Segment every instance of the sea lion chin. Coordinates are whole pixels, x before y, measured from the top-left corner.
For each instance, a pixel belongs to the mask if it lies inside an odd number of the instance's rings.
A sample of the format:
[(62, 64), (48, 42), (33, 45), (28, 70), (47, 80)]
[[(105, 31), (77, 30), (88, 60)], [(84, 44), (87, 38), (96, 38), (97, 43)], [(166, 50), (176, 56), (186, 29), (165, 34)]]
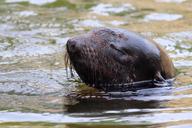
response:
[(69, 58), (74, 68), (82, 81), (89, 85), (93, 85), (97, 88), (102, 88), (101, 85), (111, 84), (128, 83), (136, 82), (141, 81), (152, 80), (163, 81), (174, 77), (174, 68), (173, 64), (171, 60), (164, 50), (156, 43), (141, 36), (141, 35), (122, 29), (101, 28), (97, 28), (83, 35), (77, 36), (68, 40), (66, 45)]

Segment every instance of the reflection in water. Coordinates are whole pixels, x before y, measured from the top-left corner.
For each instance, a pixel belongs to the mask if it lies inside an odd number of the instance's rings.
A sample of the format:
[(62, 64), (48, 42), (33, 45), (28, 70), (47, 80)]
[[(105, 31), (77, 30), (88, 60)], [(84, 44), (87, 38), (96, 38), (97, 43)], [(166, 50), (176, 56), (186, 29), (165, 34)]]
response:
[[(137, 112), (141, 109), (150, 108), (155, 108), (159, 106), (158, 100), (156, 101), (150, 100), (152, 101), (139, 100), (137, 100), (141, 98), (138, 97), (143, 97), (143, 99), (145, 98), (145, 94), (147, 95), (148, 91), (146, 89), (146, 93), (142, 93), (138, 90), (138, 92), (116, 92), (112, 94), (112, 93), (107, 95), (102, 93), (99, 97), (93, 97), (95, 96), (89, 97), (66, 97), (64, 98), (68, 98), (71, 100), (76, 100), (76, 104), (72, 105), (71, 104), (67, 105), (64, 106), (67, 107), (67, 111), (66, 112), (70, 114), (75, 113), (75, 114), (80, 113), (81, 116), (83, 116), (82, 113), (86, 113), (85, 116), (93, 114), (104, 116), (106, 114), (111, 112), (112, 113), (120, 114), (124, 111), (125, 112)], [(138, 99), (135, 99), (134, 101), (133, 97), (137, 97)]]
[[(97, 120), (100, 122), (104, 122), (108, 121), (113, 122), (127, 124), (143, 124), (141, 125), (149, 124), (164, 123), (169, 124), (169, 122), (187, 121), (192, 119), (192, 105), (186, 104), (190, 105), (186, 107), (184, 101), (189, 102), (191, 97), (190, 93), (192, 90), (191, 86), (185, 86), (177, 87), (171, 86), (173, 87), (152, 88), (139, 90), (135, 92), (125, 92), (125, 94), (121, 93), (123, 95), (112, 94), (114, 95), (100, 97), (90, 98), (80, 98), (76, 99), (71, 97), (67, 97), (77, 101), (72, 105), (67, 105), (63, 107), (67, 109), (65, 113), (72, 117), (76, 117), (89, 118), (93, 121)], [(177, 92), (184, 92), (188, 94), (181, 93), (181, 95)], [(177, 106), (178, 101), (184, 104), (178, 104)]]
[[(139, 101), (139, 102), (135, 100), (129, 100), (118, 98), (120, 99), (116, 99), (100, 98), (88, 98), (86, 99), (82, 99), (78, 100), (78, 103), (74, 105), (71, 105), (67, 106), (67, 112), (72, 113), (99, 113), (102, 117), (102, 114), (107, 113), (109, 111), (115, 111), (120, 114), (120, 110), (121, 111), (127, 110), (126, 109), (131, 111), (131, 109), (136, 109), (151, 108), (156, 107), (158, 106), (158, 102), (154, 101), (146, 101), (148, 102), (143, 101)], [(133, 111), (134, 113), (134, 110)], [(86, 114), (85, 115), (86, 117)]]

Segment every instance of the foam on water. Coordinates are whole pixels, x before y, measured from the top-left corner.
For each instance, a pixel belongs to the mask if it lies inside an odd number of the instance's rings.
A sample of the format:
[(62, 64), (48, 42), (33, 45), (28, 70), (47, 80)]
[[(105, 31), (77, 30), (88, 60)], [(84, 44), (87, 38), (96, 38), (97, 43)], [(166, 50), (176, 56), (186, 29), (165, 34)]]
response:
[(161, 13), (152, 13), (150, 14), (149, 14), (144, 17), (144, 21), (172, 21), (177, 20), (183, 18), (183, 16), (179, 14), (175, 14)]
[(10, 3), (23, 2), (28, 2), (32, 4), (39, 5), (41, 5), (54, 2), (57, 0), (6, 0), (6, 3)]
[(127, 11), (131, 11), (135, 10), (135, 7), (132, 5), (127, 3), (122, 5), (116, 6), (111, 5), (113, 4), (105, 4), (102, 3), (98, 4), (98, 5), (91, 8), (92, 12), (97, 14), (107, 16), (111, 13), (119, 13)]
[(97, 20), (93, 20), (89, 19), (90, 20), (85, 20), (80, 22), (80, 26), (81, 25), (85, 27), (87, 26), (90, 27), (103, 27), (104, 26), (101, 22)]
[(182, 3), (186, 1), (187, 0), (156, 0), (154, 1), (159, 2), (172, 3)]
[(126, 22), (122, 21), (112, 20), (114, 21), (110, 21), (110, 24), (115, 25), (113, 26), (118, 26), (126, 24)]
[(39, 15), (33, 11), (29, 11), (25, 10), (27, 11), (16, 12), (14, 13), (22, 17), (34, 16)]

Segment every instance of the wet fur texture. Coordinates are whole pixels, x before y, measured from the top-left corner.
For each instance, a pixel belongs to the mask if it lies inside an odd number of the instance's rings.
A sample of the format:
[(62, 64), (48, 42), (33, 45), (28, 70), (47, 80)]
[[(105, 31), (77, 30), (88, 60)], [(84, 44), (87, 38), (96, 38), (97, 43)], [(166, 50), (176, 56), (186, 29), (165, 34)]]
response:
[(154, 42), (147, 39), (133, 32), (127, 31), (122, 29), (97, 28), (86, 34), (82, 35), (69, 39), (66, 46), (67, 48), (67, 54), (71, 64), (69, 65), (73, 66), (77, 73), (81, 77), (82, 81), (90, 85), (94, 85), (96, 87), (100, 84), (109, 84), (124, 83), (156, 79), (161, 81), (162, 80), (172, 78), (174, 75), (174, 68), (171, 60), (163, 49), (159, 45)]

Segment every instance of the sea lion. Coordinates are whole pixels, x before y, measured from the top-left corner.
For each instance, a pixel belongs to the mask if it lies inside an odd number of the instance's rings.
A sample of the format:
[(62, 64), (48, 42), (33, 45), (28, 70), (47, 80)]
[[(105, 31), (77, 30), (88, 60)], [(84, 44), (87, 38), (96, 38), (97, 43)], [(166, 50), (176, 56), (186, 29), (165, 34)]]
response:
[(164, 50), (156, 43), (143, 37), (140, 35), (133, 32), (122, 29), (112, 28), (97, 28), (85, 34), (75, 37), (68, 40), (66, 46), (68, 55), (71, 62), (74, 68), (82, 81), (91, 86), (98, 88), (102, 88), (102, 85), (111, 84), (129, 83), (147, 80), (165, 81), (167, 79), (174, 77), (174, 68), (173, 64), (171, 60)]

